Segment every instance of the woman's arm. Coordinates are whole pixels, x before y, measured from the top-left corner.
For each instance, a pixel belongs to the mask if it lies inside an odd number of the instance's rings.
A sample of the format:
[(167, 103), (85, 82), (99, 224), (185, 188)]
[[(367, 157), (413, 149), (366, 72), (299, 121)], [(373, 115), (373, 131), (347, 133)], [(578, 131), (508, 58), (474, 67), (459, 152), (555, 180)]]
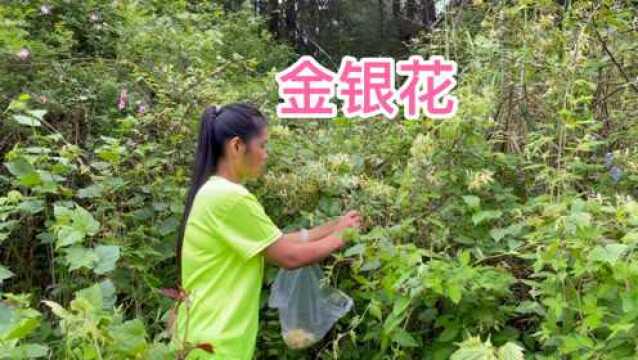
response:
[(308, 230), (308, 237), (307, 242), (303, 240), (301, 231), (284, 234), (264, 251), (266, 257), (269, 261), (287, 269), (293, 269), (301, 267), (321, 261), (332, 253), (340, 249), (345, 244), (341, 238), (337, 233), (347, 228), (360, 226), (360, 214), (356, 211), (348, 211), (341, 217)]
[(340, 249), (344, 244), (343, 240), (339, 237), (332, 235), (310, 242), (303, 242), (298, 239), (298, 231), (297, 233), (285, 234), (263, 251), (268, 260), (286, 269), (294, 269), (318, 262), (329, 256), (332, 253)]
[[(360, 223), (360, 216), (358, 212), (354, 210), (346, 212), (343, 216), (338, 218), (317, 226), (308, 230), (308, 241), (311, 242), (322, 239), (333, 233), (338, 232), (350, 227), (359, 227)], [(302, 241), (302, 231), (287, 233), (293, 241)]]

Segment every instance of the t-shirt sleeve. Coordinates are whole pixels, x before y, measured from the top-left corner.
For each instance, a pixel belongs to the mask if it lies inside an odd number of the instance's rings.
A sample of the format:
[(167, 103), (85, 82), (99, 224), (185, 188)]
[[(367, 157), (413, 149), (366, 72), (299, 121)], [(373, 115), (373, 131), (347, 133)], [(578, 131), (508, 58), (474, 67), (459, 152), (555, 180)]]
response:
[(257, 254), (276, 241), (283, 233), (273, 222), (265, 212), (262, 206), (253, 194), (245, 194), (238, 197), (234, 204), (223, 217), (219, 224), (219, 232), (224, 241), (244, 259), (248, 259)]

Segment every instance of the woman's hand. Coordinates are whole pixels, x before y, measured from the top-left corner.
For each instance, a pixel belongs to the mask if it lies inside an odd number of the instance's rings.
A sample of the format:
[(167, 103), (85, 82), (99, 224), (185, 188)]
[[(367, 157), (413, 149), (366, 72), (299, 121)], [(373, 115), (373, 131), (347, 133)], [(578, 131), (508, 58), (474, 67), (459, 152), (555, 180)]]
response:
[(348, 228), (352, 228), (359, 229), (361, 222), (361, 217), (358, 211), (353, 210), (348, 211), (338, 219), (334, 232), (339, 233)]

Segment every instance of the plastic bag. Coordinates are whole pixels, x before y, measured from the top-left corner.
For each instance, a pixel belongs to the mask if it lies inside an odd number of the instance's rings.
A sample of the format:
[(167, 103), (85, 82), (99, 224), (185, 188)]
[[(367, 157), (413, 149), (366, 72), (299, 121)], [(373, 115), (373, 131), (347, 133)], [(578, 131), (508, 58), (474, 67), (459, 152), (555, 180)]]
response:
[(310, 346), (321, 340), (335, 323), (352, 308), (353, 303), (352, 299), (338, 289), (320, 286), (322, 271), (318, 265), (312, 265), (293, 270), (280, 270), (272, 286), (269, 301), (269, 306), (278, 309), (283, 338), (288, 347), (294, 349), (302, 349)]

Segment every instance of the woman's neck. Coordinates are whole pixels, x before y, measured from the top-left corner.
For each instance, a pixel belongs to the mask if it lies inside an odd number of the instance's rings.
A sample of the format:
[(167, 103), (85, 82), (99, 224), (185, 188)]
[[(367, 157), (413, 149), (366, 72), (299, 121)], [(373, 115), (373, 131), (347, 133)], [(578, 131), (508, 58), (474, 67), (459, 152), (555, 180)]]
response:
[(241, 177), (229, 166), (225, 163), (222, 162), (218, 164), (217, 169), (215, 175), (226, 178), (227, 179), (231, 181), (236, 183), (240, 183), (241, 181)]

